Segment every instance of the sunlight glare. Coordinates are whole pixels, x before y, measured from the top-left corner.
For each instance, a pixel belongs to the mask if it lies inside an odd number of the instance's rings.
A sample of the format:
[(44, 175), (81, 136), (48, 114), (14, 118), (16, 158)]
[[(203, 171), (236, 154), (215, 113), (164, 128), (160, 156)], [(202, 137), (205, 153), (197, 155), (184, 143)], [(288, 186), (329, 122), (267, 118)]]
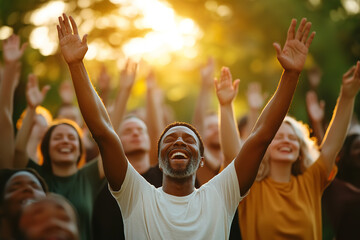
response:
[(359, 13), (360, 9), (360, 1), (358, 0), (342, 0), (342, 3), (344, 7), (348, 14), (354, 15), (358, 13)]
[(63, 13), (65, 8), (65, 4), (61, 1), (52, 1), (40, 8), (39, 8), (32, 13), (30, 18), (30, 22), (37, 26), (39, 26), (49, 24), (57, 23), (57, 16), (59, 16)]
[(2, 26), (1, 28), (0, 26), (0, 40), (4, 40), (8, 38), (12, 35), (13, 31), (14, 30), (10, 27), (6, 26)]
[(47, 56), (55, 53), (57, 49), (57, 44), (56, 37), (52, 35), (49, 35), (49, 29), (46, 27), (38, 27), (31, 32), (30, 37), (30, 43), (33, 48), (38, 49), (39, 49), (42, 55)]

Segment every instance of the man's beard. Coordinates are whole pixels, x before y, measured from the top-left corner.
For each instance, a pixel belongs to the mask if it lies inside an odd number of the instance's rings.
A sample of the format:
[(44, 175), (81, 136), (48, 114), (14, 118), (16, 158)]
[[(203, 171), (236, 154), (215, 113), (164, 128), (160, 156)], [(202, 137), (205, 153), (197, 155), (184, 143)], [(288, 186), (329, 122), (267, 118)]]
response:
[(179, 179), (191, 176), (192, 175), (197, 171), (200, 162), (200, 158), (197, 159), (197, 160), (192, 157), (190, 159), (185, 169), (186, 170), (174, 170), (171, 166), (169, 160), (170, 159), (166, 156), (163, 160), (163, 158), (160, 158), (159, 165), (160, 168), (162, 168), (164, 174), (173, 178), (177, 178)]

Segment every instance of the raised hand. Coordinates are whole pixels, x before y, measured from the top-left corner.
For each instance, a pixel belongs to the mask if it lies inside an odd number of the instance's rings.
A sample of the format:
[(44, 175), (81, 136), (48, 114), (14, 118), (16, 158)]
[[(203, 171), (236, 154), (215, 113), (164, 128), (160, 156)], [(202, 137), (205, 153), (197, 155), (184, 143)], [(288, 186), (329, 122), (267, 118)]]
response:
[(315, 35), (315, 32), (313, 32), (309, 35), (311, 26), (311, 22), (307, 22), (306, 18), (303, 18), (297, 31), (295, 32), (296, 25), (297, 23), (295, 19), (292, 20), (290, 26), (288, 30), (287, 39), (282, 50), (280, 44), (274, 43), (273, 45), (276, 50), (277, 54), (277, 58), (280, 63), (286, 72), (287, 71), (294, 72), (299, 74), (303, 69), (308, 51), (310, 45)]
[(102, 65), (100, 73), (98, 77), (98, 87), (100, 92), (103, 93), (107, 93), (110, 89), (110, 84), (111, 78), (109, 74), (105, 65)]
[(247, 100), (249, 108), (252, 109), (257, 110), (262, 108), (263, 107), (266, 96), (266, 94), (263, 94), (261, 88), (261, 84), (257, 82), (252, 82), (250, 83), (249, 83), (247, 91)]
[(121, 87), (124, 88), (128, 88), (126, 89), (132, 88), (133, 85), (135, 80), (137, 67), (137, 63), (132, 61), (129, 59), (128, 59), (123, 70), (121, 71), (120, 75)]
[(357, 66), (353, 66), (343, 75), (341, 91), (342, 96), (348, 97), (350, 98), (355, 97), (358, 92), (360, 88), (360, 61), (358, 61), (356, 65)]
[(208, 58), (208, 60), (205, 66), (203, 66), (200, 70), (201, 77), (202, 81), (202, 85), (203, 87), (212, 88), (213, 84), (213, 80), (215, 67), (215, 63), (213, 58)]
[(312, 91), (308, 91), (306, 95), (306, 103), (307, 111), (312, 122), (323, 122), (325, 113), (325, 103), (323, 100), (319, 101), (317, 95), (314, 91), (310, 90)]
[(62, 101), (62, 103), (67, 104), (71, 104), (75, 98), (75, 93), (71, 82), (69, 81), (63, 81), (60, 85), (59, 90), (59, 94)]
[[(77, 26), (74, 20), (71, 16), (68, 18), (66, 14), (63, 14), (63, 17), (59, 17), (59, 25), (57, 25), (58, 36), (60, 45), (61, 51), (66, 62), (69, 64), (77, 63), (82, 61), (88, 49), (87, 42), (87, 34), (83, 36), (82, 41), (79, 35)], [(71, 25), (70, 27), (69, 19), (70, 19)]]
[(28, 81), (26, 89), (26, 96), (28, 107), (34, 109), (38, 106), (41, 105), (46, 95), (46, 94), (50, 88), (50, 86), (48, 85), (44, 86), (40, 92), (39, 88), (37, 78), (34, 74), (29, 74), (28, 77)]
[(224, 66), (221, 70), (220, 79), (218, 80), (216, 79), (214, 80), (216, 92), (219, 102), (222, 105), (228, 104), (232, 102), (236, 96), (238, 91), (238, 86), (240, 81), (241, 80), (237, 79), (233, 82), (232, 81), (232, 77), (229, 68), (225, 67)]
[(3, 55), (4, 61), (8, 63), (17, 61), (22, 57), (25, 50), (28, 44), (27, 43), (23, 43), (20, 48), (20, 38), (18, 35), (12, 34), (8, 39), (4, 41), (3, 46)]

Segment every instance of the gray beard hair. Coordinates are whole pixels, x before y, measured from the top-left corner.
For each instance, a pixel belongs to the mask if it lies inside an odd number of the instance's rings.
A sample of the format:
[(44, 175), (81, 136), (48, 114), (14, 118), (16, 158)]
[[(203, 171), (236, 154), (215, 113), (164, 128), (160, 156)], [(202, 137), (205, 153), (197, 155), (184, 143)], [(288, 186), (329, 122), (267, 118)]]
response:
[(185, 170), (181, 171), (176, 171), (172, 168), (171, 168), (168, 157), (165, 157), (165, 159), (161, 158), (160, 159), (159, 163), (159, 167), (162, 168), (164, 174), (173, 178), (177, 178), (179, 179), (191, 176), (192, 175), (196, 172), (199, 166), (200, 162), (200, 156), (197, 160), (192, 157), (187, 165)]

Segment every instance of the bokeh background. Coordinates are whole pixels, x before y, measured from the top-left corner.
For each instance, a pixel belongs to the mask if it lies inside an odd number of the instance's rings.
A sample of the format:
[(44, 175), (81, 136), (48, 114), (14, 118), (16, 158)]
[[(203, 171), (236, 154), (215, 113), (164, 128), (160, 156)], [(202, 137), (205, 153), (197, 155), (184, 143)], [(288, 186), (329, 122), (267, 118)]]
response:
[[(78, 24), (80, 35), (89, 34), (88, 41), (89, 47), (85, 63), (95, 87), (102, 64), (106, 66), (112, 77), (112, 96), (115, 96), (119, 85), (119, 73), (128, 57), (141, 62), (137, 79), (128, 106), (129, 110), (144, 105), (146, 89), (145, 76), (150, 67), (154, 69), (158, 84), (165, 92), (166, 102), (173, 107), (178, 120), (190, 121), (192, 116), (201, 81), (199, 70), (209, 57), (214, 57), (216, 64), (216, 76), (218, 76), (221, 66), (229, 66), (234, 78), (241, 78), (240, 88), (235, 105), (236, 116), (241, 116), (247, 112), (245, 92), (249, 81), (259, 81), (266, 92), (273, 93), (281, 74), (281, 68), (276, 59), (276, 55), (271, 43), (276, 41), (283, 45), (291, 18), (307, 17), (313, 24), (312, 28), (316, 33), (305, 68), (290, 110), (290, 114), (306, 122), (305, 95), (309, 87), (306, 72), (315, 66), (319, 67), (323, 74), (318, 92), (319, 98), (326, 100), (326, 117), (330, 118), (339, 90), (343, 73), (360, 58), (360, 0), (210, 0), (206, 1), (194, 0), (83, 0), (54, 1), (36, 0), (0, 0), (0, 40), (4, 40), (14, 32), (20, 36), (23, 42), (28, 41), (29, 45), (23, 58), (21, 81), (15, 95), (14, 119), (17, 119), (26, 106), (24, 91), (28, 74), (33, 72), (39, 77), (40, 85), (50, 84), (52, 88), (46, 98), (44, 105), (54, 113), (59, 104), (58, 85), (69, 77), (69, 72), (59, 52), (56, 27), (58, 16), (64, 12), (73, 16)], [(355, 109), (356, 115), (360, 114), (360, 98), (358, 97)], [(215, 110), (217, 105), (215, 96), (211, 104)]]

